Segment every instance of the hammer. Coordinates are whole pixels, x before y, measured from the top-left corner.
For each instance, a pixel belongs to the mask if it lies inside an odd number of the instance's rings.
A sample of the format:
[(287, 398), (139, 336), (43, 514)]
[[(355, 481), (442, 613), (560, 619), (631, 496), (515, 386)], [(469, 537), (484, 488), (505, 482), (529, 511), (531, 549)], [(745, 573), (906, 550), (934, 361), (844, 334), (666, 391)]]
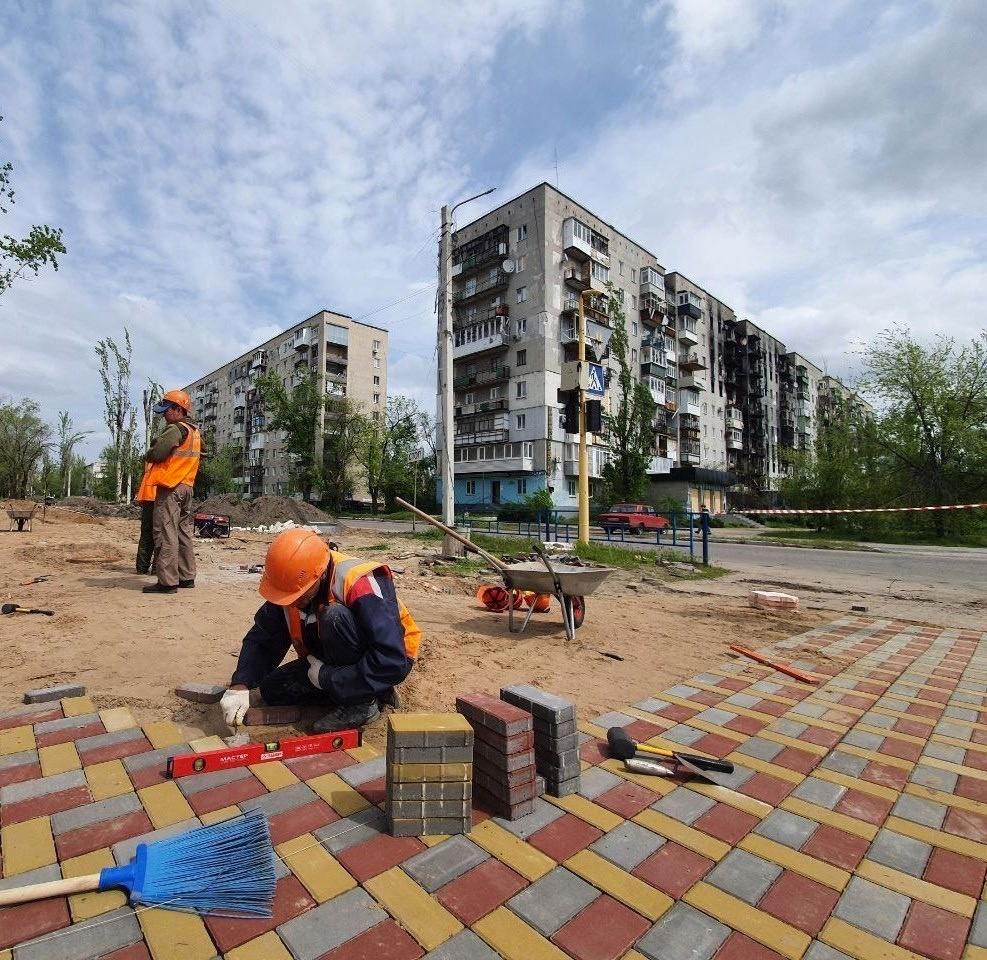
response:
[(17, 613), (32, 614), (40, 614), (50, 616), (54, 616), (54, 611), (41, 609), (27, 608), (15, 603), (4, 603), (0, 608), (0, 614), (9, 615)]
[(625, 760), (633, 759), (641, 754), (670, 758), (690, 772), (702, 774), (709, 771), (731, 774), (735, 771), (733, 763), (727, 760), (709, 758), (697, 755), (674, 751), (635, 742), (622, 727), (611, 727), (607, 734), (608, 743), (612, 756)]

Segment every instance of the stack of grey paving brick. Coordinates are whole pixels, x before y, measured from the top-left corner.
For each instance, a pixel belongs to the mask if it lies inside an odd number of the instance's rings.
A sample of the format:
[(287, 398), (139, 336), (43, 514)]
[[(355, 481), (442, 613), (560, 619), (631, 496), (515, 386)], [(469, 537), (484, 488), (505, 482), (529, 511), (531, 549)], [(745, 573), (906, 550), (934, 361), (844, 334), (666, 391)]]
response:
[(503, 700), (531, 713), (534, 727), (534, 747), (537, 772), (545, 780), (545, 792), (558, 798), (579, 792), (581, 767), (575, 703), (530, 685), (516, 684), (502, 689), (500, 693)]

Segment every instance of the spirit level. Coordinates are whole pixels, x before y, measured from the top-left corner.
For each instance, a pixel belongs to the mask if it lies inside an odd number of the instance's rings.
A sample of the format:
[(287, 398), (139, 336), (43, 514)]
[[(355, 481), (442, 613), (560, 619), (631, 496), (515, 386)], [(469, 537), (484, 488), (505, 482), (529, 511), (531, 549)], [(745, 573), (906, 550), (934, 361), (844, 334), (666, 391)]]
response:
[(167, 774), (171, 778), (251, 765), (264, 762), (337, 751), (358, 747), (361, 743), (361, 733), (357, 728), (332, 733), (298, 737), (248, 744), (242, 746), (174, 756), (167, 759)]

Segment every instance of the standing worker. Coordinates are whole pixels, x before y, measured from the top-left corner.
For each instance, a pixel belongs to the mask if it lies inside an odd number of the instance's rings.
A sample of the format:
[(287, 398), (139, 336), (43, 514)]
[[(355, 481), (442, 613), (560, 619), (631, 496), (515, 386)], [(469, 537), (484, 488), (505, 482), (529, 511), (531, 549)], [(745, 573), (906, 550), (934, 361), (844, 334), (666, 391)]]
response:
[(175, 593), (179, 587), (188, 588), (194, 587), (196, 569), (193, 542), (192, 494), (201, 456), (201, 438), (198, 428), (188, 420), (191, 403), (189, 396), (184, 390), (173, 390), (164, 394), (162, 400), (153, 407), (155, 413), (164, 417), (167, 425), (154, 441), (145, 458), (150, 465), (142, 483), (154, 486), (153, 538), (157, 556), (155, 564), (157, 583), (143, 588), (144, 593)]
[[(265, 599), (244, 639), (230, 687), (220, 700), (224, 718), (231, 727), (240, 723), (250, 704), (250, 688), (258, 687), (267, 706), (320, 705), (328, 711), (313, 727), (317, 733), (360, 727), (378, 718), (381, 705), (397, 706), (396, 686), (408, 676), (418, 654), (422, 632), (403, 603), (397, 597), (390, 568), (375, 561), (364, 561), (341, 554), (312, 531), (297, 527), (280, 533), (269, 546), (259, 591)], [(281, 664), (292, 645), (298, 658)]]
[(136, 571), (140, 574), (148, 574), (152, 571), (154, 552), (153, 523), (153, 513), (155, 497), (155, 488), (149, 477), (155, 466), (152, 462), (145, 462), (144, 471), (140, 485), (134, 500), (141, 508), (141, 518), (140, 535), (136, 559)]

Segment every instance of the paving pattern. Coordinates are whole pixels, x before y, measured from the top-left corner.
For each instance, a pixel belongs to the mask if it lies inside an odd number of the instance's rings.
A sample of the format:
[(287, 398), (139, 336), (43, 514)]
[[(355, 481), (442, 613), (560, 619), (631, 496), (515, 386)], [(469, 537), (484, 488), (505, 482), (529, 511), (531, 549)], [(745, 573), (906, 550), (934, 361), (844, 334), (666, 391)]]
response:
[[(0, 714), (0, 888), (88, 873), (130, 857), (139, 839), (165, 836), (257, 807), (267, 812), (279, 861), (275, 916), (269, 920), (206, 918), (154, 909), (131, 910), (120, 893), (83, 894), (0, 910), (0, 960), (293, 960), (554, 958), (584, 960), (799, 960), (905, 960), (987, 960), (987, 690), (987, 634), (855, 617), (820, 627), (778, 645), (823, 655), (798, 665), (827, 676), (824, 685), (804, 685), (758, 665), (728, 661), (623, 710), (579, 723), (583, 771), (578, 795), (537, 799), (533, 814), (509, 823), (474, 809), (474, 827), (466, 837), (393, 838), (386, 834), (384, 760), (369, 747), (169, 781), (160, 772), (171, 753), (222, 747), (217, 737), (185, 744), (171, 722), (137, 723), (127, 708), (97, 710), (86, 696), (22, 706)], [(717, 785), (635, 775), (607, 756), (605, 734), (610, 725), (625, 726), (634, 739), (732, 759), (737, 769)]]

